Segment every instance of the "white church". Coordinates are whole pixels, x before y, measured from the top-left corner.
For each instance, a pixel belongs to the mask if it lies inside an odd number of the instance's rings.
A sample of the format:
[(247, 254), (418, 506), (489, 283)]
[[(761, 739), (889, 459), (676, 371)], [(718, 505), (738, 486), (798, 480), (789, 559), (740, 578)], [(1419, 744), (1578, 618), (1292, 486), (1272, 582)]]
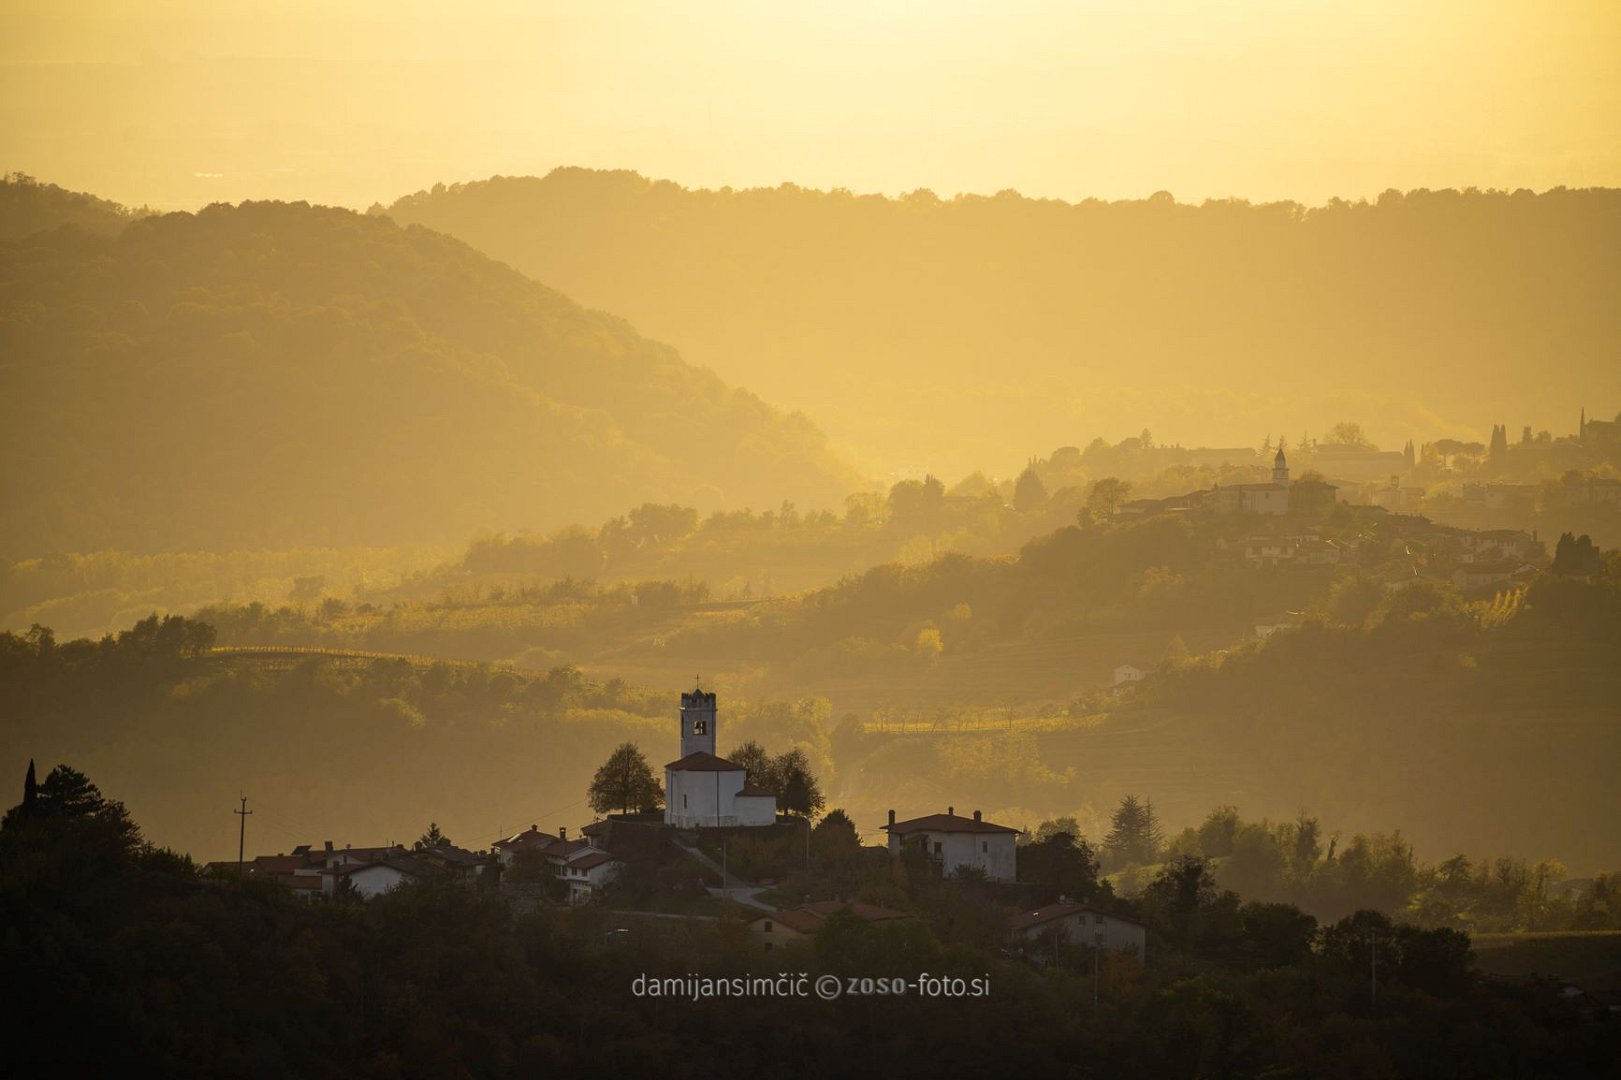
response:
[(766, 826), (776, 823), (776, 794), (749, 784), (745, 767), (716, 756), (717, 718), (716, 695), (696, 688), (692, 693), (682, 693), (680, 716), (680, 758), (665, 765), (666, 795), (665, 822), (678, 828)]

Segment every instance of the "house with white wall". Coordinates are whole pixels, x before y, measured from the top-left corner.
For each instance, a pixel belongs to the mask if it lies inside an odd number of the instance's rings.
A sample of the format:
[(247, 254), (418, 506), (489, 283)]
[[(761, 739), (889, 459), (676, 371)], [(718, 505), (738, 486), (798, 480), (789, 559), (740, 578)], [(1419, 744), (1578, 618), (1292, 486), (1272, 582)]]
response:
[(888, 833), (888, 846), (891, 856), (897, 856), (906, 851), (916, 851), (939, 863), (944, 876), (955, 876), (963, 867), (980, 871), (991, 881), (1012, 881), (1016, 879), (1015, 840), (1020, 830), (984, 821), (979, 810), (974, 811), (972, 817), (956, 816), (952, 806), (946, 812), (897, 822), (894, 809), (889, 811), (889, 823), (882, 828)]
[(1108, 952), (1129, 953), (1140, 959), (1145, 955), (1146, 930), (1142, 925), (1072, 902), (1063, 900), (1032, 911), (1016, 913), (1009, 918), (1009, 934), (1016, 943), (1034, 941), (1051, 934), (1072, 944), (1096, 947)]

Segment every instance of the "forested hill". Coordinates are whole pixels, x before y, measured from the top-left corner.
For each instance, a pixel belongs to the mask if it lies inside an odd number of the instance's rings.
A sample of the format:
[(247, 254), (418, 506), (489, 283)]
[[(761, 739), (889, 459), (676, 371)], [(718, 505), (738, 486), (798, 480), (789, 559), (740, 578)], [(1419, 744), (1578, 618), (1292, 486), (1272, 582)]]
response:
[(0, 178), (0, 241), (17, 239), (67, 224), (101, 234), (114, 234), (131, 222), (149, 214), (145, 208), (134, 210), (89, 194), (71, 191), (56, 185), (41, 182), (23, 173), (12, 173)]
[(1374, 203), (1179, 205), (1167, 194), (1126, 202), (1032, 200), (1013, 192), (942, 200), (924, 190), (896, 199), (797, 188), (692, 190), (629, 173), (560, 169), (543, 178), (500, 178), (410, 195), (386, 210), (395, 219), (447, 231), (592, 305), (606, 307), (782, 406), (804, 408), (865, 463), (959, 474), (978, 468), (1015, 469), (1026, 453), (1091, 436), (1175, 431), (1188, 444), (1228, 445), (1235, 431), (1252, 431), (1255, 443), (1287, 423), (1290, 440), (1354, 413), (1379, 443), (1465, 434), (1484, 440), (1487, 418), (1552, 427), (1585, 403), (1621, 396), (1614, 344), (1621, 336), (1621, 190), (1388, 192)]
[(13, 556), (57, 549), (155, 550), (460, 541), (473, 529), (544, 527), (600, 516), (639, 500), (676, 497), (710, 507), (775, 506), (786, 498), (811, 507), (839, 502), (858, 482), (803, 416), (782, 414), (610, 316), (592, 311), (443, 235), (341, 210), (297, 204), (248, 203), (138, 220), (114, 236), (58, 228), (0, 246), (0, 443), (7, 511), (0, 526), (0, 552)]

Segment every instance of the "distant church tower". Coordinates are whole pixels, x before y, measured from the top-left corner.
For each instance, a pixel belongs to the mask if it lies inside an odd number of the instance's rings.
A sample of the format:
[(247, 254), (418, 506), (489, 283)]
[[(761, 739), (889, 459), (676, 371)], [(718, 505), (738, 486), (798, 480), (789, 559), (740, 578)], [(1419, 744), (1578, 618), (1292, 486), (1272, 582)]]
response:
[(693, 692), (681, 694), (680, 724), (681, 728), (680, 757), (684, 757), (699, 750), (714, 756), (716, 751), (716, 694), (704, 692), (696, 687)]
[(1287, 488), (1290, 484), (1289, 471), (1284, 451), (1281, 444), (1275, 456), (1272, 478), (1272, 482), (1278, 486)]

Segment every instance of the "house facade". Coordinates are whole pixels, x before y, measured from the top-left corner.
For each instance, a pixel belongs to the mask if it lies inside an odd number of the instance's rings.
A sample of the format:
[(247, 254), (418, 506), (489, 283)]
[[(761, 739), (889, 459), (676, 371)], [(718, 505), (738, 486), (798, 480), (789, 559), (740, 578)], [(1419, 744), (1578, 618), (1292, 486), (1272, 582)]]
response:
[(1072, 944), (1096, 947), (1104, 951), (1131, 954), (1140, 959), (1145, 955), (1146, 929), (1139, 924), (1094, 910), (1079, 904), (1063, 900), (1032, 911), (1017, 913), (1009, 918), (1009, 935), (1016, 943), (1036, 940), (1046, 935), (1055, 935)]
[(955, 815), (954, 808), (948, 807), (948, 812), (896, 822), (894, 810), (889, 811), (889, 823), (883, 827), (888, 834), (888, 846), (891, 856), (897, 856), (908, 850), (916, 851), (939, 863), (944, 876), (954, 876), (964, 868), (983, 872), (987, 880), (1009, 882), (1016, 879), (1016, 861), (1015, 842), (1019, 830), (985, 821), (977, 809), (970, 818)]
[(821, 901), (804, 904), (797, 908), (780, 910), (757, 917), (748, 924), (749, 931), (765, 952), (769, 952), (793, 941), (809, 937), (815, 934), (829, 917), (838, 912), (847, 912), (869, 923), (890, 924), (910, 919), (910, 914), (874, 905), (850, 901)]

